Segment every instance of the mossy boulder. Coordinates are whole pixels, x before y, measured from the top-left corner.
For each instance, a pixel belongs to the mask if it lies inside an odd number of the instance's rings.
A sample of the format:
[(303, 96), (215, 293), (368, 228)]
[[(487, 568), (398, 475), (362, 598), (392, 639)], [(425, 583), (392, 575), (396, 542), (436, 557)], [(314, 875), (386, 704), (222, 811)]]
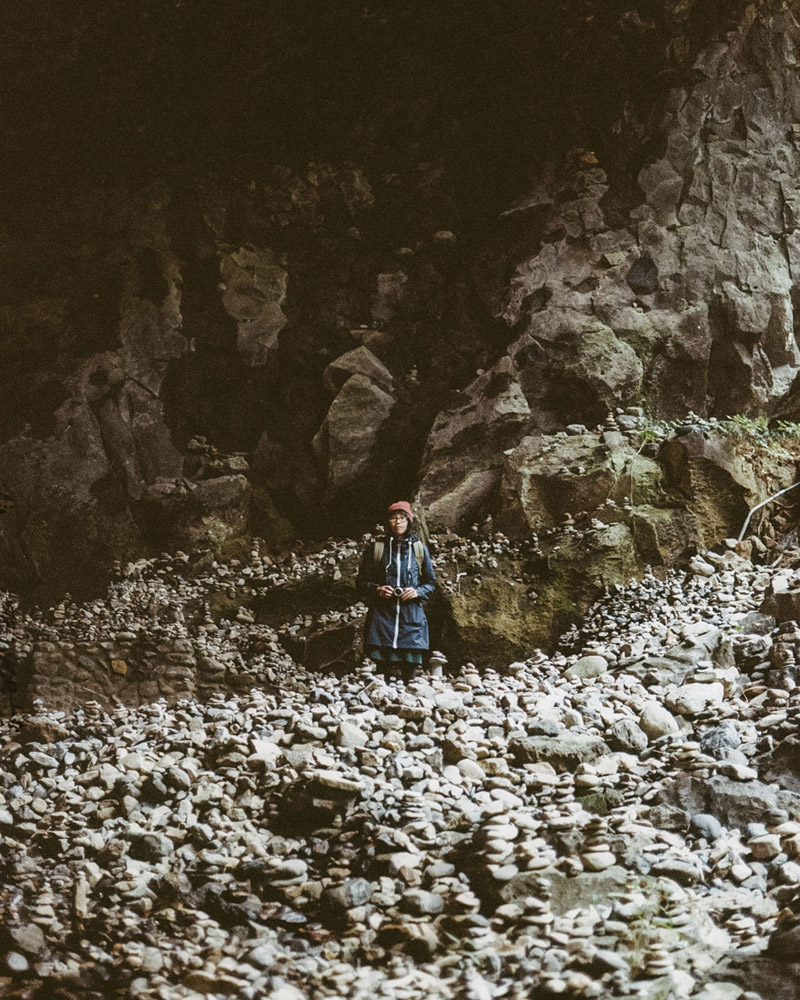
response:
[(635, 507), (631, 515), (631, 530), (637, 553), (646, 564), (657, 566), (672, 566), (687, 558), (705, 545), (706, 539), (701, 520), (692, 511), (679, 508), (663, 508), (643, 504)]
[(280, 513), (268, 489), (262, 484), (251, 484), (250, 505), (250, 522), (253, 534), (264, 539), (269, 549), (273, 551), (281, 551), (287, 549), (293, 540), (297, 536), (297, 532), (291, 522)]
[(471, 660), (480, 665), (502, 666), (527, 655), (549, 637), (549, 630), (540, 620), (536, 598), (529, 597), (525, 586), (506, 575), (497, 575), (474, 582), (463, 582), (460, 593), (445, 596), (442, 602), (442, 616), (441, 641), (451, 654), (462, 661)]
[(551, 436), (529, 435), (514, 449), (506, 455), (500, 489), (501, 501), (496, 520), (503, 530), (518, 536), (558, 524), (568, 515), (596, 512), (610, 500), (621, 506), (630, 501), (637, 504), (663, 504), (665, 496), (662, 484), (663, 472), (658, 462), (640, 453), (623, 434), (613, 433), (587, 433), (571, 436), (563, 434)]
[[(613, 523), (594, 530), (587, 535), (560, 535), (536, 561), (502, 560), (497, 570), (461, 580), (460, 592), (442, 597), (441, 641), (451, 655), (483, 665), (504, 666), (516, 659), (527, 658), (536, 648), (549, 648), (556, 637), (578, 619), (608, 587), (626, 582), (642, 570), (630, 529), (625, 524)], [(523, 583), (523, 572), (527, 579), (535, 578), (535, 583)]]

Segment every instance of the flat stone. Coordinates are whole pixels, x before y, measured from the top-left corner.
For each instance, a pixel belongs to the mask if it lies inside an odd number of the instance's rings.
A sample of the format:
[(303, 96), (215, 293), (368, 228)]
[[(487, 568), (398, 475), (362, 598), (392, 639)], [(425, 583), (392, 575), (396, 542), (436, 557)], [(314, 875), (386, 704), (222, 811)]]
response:
[(306, 862), (301, 859), (287, 859), (281, 863), (268, 874), (271, 881), (284, 881), (302, 879), (306, 877), (308, 867)]
[(451, 863), (444, 861), (437, 861), (427, 867), (425, 872), (427, 876), (433, 879), (448, 877), (453, 877), (456, 873), (456, 867)]
[(500, 866), (493, 871), (492, 872), (492, 877), (495, 881), (504, 883), (509, 881), (519, 874), (519, 868), (514, 864), (509, 863)]
[(743, 988), (733, 982), (715, 982), (707, 984), (699, 993), (694, 994), (694, 1000), (739, 1000), (743, 993)]
[(11, 926), (7, 928), (7, 933), (17, 950), (28, 955), (38, 955), (45, 949), (46, 941), (44, 934), (39, 926), (35, 924), (28, 924), (20, 926)]
[(409, 852), (400, 851), (394, 853), (390, 856), (389, 863), (390, 870), (395, 874), (399, 874), (404, 869), (416, 869), (421, 863), (423, 858), (420, 854), (416, 854)]
[(600, 872), (612, 867), (616, 861), (615, 855), (609, 851), (599, 851), (595, 852), (587, 853), (581, 855), (581, 860), (585, 868), (590, 871), (596, 872)]
[(363, 786), (361, 782), (347, 777), (339, 772), (334, 770), (321, 769), (313, 772), (312, 778), (325, 787), (355, 795), (362, 791)]
[(754, 768), (742, 763), (731, 761), (725, 761), (718, 769), (718, 773), (723, 776), (727, 777), (736, 781), (752, 781), (758, 779), (758, 771)]
[(604, 657), (597, 655), (587, 655), (580, 658), (573, 664), (565, 670), (564, 675), (571, 678), (590, 678), (600, 676), (608, 672), (609, 667), (608, 662)]
[(611, 751), (608, 745), (599, 737), (572, 731), (561, 733), (552, 737), (544, 737), (536, 736), (512, 739), (509, 744), (509, 750), (519, 763), (534, 763), (545, 762), (550, 764), (559, 772), (573, 772), (578, 764), (593, 761)]
[(458, 762), (457, 767), (459, 773), (469, 780), (478, 781), (483, 781), (487, 777), (486, 773), (478, 763), (468, 758), (464, 758)]
[(39, 751), (29, 751), (29, 758), (42, 767), (50, 769), (57, 768), (58, 766), (58, 761), (50, 755)]
[(208, 994), (239, 995), (243, 983), (239, 979), (220, 973), (198, 970), (187, 973), (181, 981), (182, 985), (187, 988), (201, 993)]

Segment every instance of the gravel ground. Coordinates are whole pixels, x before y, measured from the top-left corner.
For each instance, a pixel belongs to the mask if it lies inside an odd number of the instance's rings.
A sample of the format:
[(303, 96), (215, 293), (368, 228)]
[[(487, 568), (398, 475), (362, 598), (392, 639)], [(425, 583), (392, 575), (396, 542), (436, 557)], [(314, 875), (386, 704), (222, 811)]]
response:
[[(206, 578), (182, 577), (183, 555), (130, 567), (105, 600), (81, 607), (66, 603), (48, 616), (25, 616), (8, 596), (2, 601), (3, 643), (23, 648), (37, 639), (153, 629), (203, 637), (215, 649), (245, 649), (254, 632), (272, 637), (268, 684), (234, 696), (103, 711), (92, 702), (69, 714), (38, 705), (32, 714), (0, 720), (0, 992), (14, 996), (261, 997), (523, 998), (531, 996), (755, 998), (724, 972), (765, 955), (788, 960), (798, 953), (794, 909), (800, 909), (800, 756), (796, 751), (800, 630), (794, 620), (778, 625), (759, 610), (770, 594), (792, 595), (797, 582), (789, 552), (771, 566), (756, 566), (730, 547), (694, 558), (689, 572), (645, 579), (607, 595), (550, 657), (539, 651), (496, 672), (474, 664), (435, 666), (409, 681), (381, 676), (370, 662), (344, 676), (309, 673), (290, 660), (273, 631), (251, 620), (213, 621), (203, 600), (211, 585), (230, 578), (232, 593), (335, 572), (361, 547), (352, 541), (272, 567), (255, 550), (249, 567), (216, 565)], [(328, 622), (359, 616), (360, 606), (328, 614)]]

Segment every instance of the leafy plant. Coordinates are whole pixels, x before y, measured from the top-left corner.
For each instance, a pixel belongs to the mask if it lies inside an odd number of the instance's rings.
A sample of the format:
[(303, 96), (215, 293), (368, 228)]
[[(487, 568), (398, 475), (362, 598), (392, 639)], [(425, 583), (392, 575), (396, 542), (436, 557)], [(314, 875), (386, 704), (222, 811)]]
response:
[(728, 439), (741, 443), (749, 443), (755, 447), (776, 451), (785, 448), (795, 452), (800, 441), (800, 423), (786, 420), (779, 420), (772, 424), (766, 416), (751, 417), (744, 414), (734, 414), (725, 418), (698, 418), (691, 414), (686, 419), (680, 420), (660, 420), (646, 419), (638, 430), (640, 443), (659, 442), (670, 436), (675, 430), (689, 422), (697, 424), (707, 434), (723, 439)]
[(800, 423), (783, 420), (778, 420), (772, 433), (778, 436), (790, 440), (800, 440)]
[(743, 414), (735, 414), (725, 419), (717, 422), (715, 428), (723, 436), (741, 440), (753, 440), (764, 444), (768, 444), (772, 433), (766, 417), (762, 416), (752, 418)]

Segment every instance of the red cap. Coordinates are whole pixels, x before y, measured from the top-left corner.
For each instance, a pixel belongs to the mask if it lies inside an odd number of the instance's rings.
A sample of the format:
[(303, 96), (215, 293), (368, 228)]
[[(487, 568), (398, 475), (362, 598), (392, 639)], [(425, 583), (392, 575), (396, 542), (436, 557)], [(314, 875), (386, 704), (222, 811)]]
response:
[(411, 522), (414, 516), (410, 504), (406, 501), (400, 501), (390, 505), (388, 509), (389, 513), (393, 511), (400, 511), (406, 514)]

